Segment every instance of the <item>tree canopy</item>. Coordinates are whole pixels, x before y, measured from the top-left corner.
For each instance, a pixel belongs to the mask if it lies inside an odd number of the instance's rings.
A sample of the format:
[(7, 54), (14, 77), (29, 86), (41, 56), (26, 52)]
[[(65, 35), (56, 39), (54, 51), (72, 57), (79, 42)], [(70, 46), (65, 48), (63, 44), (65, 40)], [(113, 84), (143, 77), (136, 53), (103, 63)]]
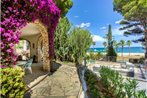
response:
[(85, 57), (86, 53), (90, 46), (94, 44), (93, 40), (92, 42), (92, 37), (90, 32), (89, 31), (82, 28), (78, 28), (76, 27), (72, 28), (72, 26), (70, 22), (69, 22), (67, 17), (63, 17), (65, 18), (60, 18), (58, 25), (56, 29), (55, 36), (55, 47), (56, 55), (56, 59), (58, 59), (62, 61), (73, 61), (77, 63), (79, 63), (79, 59), (81, 59)]
[(113, 5), (114, 3), (114, 10), (120, 13), (125, 17), (123, 18), (129, 20), (134, 21), (138, 21), (143, 20), (141, 21), (146, 20), (147, 12), (147, 1), (145, 0), (114, 0)]
[(132, 35), (136, 34), (143, 35), (143, 38), (139, 38), (135, 41), (140, 41), (144, 42), (145, 40), (146, 52), (146, 59), (147, 57), (147, 0), (114, 0), (113, 4), (114, 6), (114, 10), (120, 13), (121, 15), (122, 13), (123, 19), (120, 23), (120, 24), (124, 26), (119, 30), (126, 30), (124, 34), (127, 36), (128, 35)]
[(72, 6), (73, 5), (73, 1), (71, 0), (54, 0), (54, 1), (57, 6), (61, 11), (61, 17), (64, 17)]
[(75, 28), (71, 31), (70, 35), (70, 39), (69, 37), (70, 42), (69, 40), (71, 46), (73, 50), (72, 52), (73, 56), (75, 62), (78, 63), (78, 60), (86, 55), (86, 52), (93, 43), (91, 34), (90, 33), (88, 30), (85, 30), (81, 28)]
[(109, 25), (108, 28), (108, 33), (107, 33), (105, 38), (107, 39), (108, 45), (109, 47), (110, 45), (110, 44), (112, 41), (112, 32), (111, 25)]
[(113, 56), (117, 56), (117, 55), (113, 47), (113, 43), (112, 32), (111, 25), (109, 25), (108, 28), (108, 33), (107, 33), (105, 38), (107, 39), (107, 43), (108, 47), (107, 48), (107, 52), (106, 56), (111, 56), (109, 57)]
[[(120, 13), (124, 16), (124, 19), (119, 23), (124, 26), (119, 30), (128, 30), (123, 33), (127, 36), (128, 35), (133, 35), (131, 34), (135, 35), (134, 34), (144, 35), (145, 29), (147, 29), (147, 1), (145, 0), (114, 0), (114, 10)], [(140, 38), (137, 40), (135, 41), (143, 41), (142, 39), (144, 38)]]
[(69, 22), (67, 17), (63, 17), (65, 18), (60, 18), (58, 25), (55, 32), (55, 50), (57, 58), (64, 59), (66, 54), (68, 53), (68, 33), (71, 27), (71, 23)]

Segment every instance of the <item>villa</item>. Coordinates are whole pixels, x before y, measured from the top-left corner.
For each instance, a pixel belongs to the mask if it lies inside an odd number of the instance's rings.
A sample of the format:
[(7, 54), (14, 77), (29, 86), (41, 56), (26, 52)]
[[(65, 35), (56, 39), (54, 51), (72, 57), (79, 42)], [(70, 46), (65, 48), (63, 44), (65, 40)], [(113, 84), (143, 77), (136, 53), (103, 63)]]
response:
[(2, 0), (0, 27), (1, 34), (0, 45), (1, 56), (0, 57), (1, 62), (0, 65), (1, 78), (0, 85), (1, 83), (0, 97), (5, 98), (147, 98), (147, 24), (147, 1), (145, 0), (92, 0), (26, 0)]
[(20, 39), (27, 40), (29, 42), (30, 50), (30, 57), (35, 56), (35, 62), (41, 63), (42, 61), (42, 65), (44, 66), (42, 66), (44, 70), (49, 71), (50, 71), (50, 66), (49, 51), (49, 39), (48, 35), (49, 37), (47, 30), (46, 32), (46, 28), (41, 24), (36, 22), (37, 23), (30, 23), (22, 29), (21, 30), (22, 34), (21, 32)]

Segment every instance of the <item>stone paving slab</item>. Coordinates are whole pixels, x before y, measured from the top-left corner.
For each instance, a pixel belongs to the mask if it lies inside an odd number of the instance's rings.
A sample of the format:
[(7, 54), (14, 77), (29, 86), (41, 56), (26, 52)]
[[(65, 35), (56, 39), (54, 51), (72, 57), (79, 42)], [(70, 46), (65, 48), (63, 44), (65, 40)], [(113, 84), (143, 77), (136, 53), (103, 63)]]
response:
[(52, 74), (54, 75), (49, 76), (43, 80), (43, 81), (33, 88), (32, 89), (31, 98), (77, 98), (78, 95), (80, 90), (80, 83), (76, 68), (76, 67), (69, 66), (65, 65), (63, 65), (54, 73)]

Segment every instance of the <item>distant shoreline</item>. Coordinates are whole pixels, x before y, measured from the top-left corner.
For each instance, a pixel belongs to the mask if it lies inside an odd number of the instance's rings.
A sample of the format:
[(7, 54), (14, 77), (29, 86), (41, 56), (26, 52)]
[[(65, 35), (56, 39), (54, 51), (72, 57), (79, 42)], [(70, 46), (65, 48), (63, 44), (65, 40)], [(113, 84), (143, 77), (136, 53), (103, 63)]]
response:
[[(130, 56), (144, 56), (146, 54), (144, 53), (130, 53)], [(129, 56), (129, 53), (123, 53), (123, 56)], [(117, 53), (118, 56), (122, 56), (122, 53)], [(101, 52), (103, 54), (107, 54), (105, 52)], [(93, 52), (94, 54), (98, 52)], [(89, 52), (86, 53), (89, 54)]]
[[(144, 56), (146, 54), (144, 53), (130, 53), (131, 56)], [(124, 56), (129, 56), (129, 53), (123, 53)], [(121, 53), (117, 53), (118, 56), (121, 56), (123, 54)]]
[[(128, 61), (130, 58), (135, 59), (139, 59), (143, 57), (144, 59), (145, 55), (144, 53), (130, 53), (130, 56), (129, 53), (123, 53), (123, 55), (122, 57), (122, 53), (117, 53), (117, 60), (119, 61), (120, 60), (124, 60)], [(87, 55), (89, 55), (89, 52), (87, 52)], [(96, 54), (96, 52), (92, 52), (95, 54)], [(102, 53), (104, 55), (107, 53)]]
[[(135, 54), (133, 53), (138, 54), (144, 54), (145, 53), (145, 49), (144, 51), (143, 47), (129, 47), (131, 48), (127, 47), (124, 47), (123, 52), (124, 53), (126, 53), (124, 54), (131, 52), (129, 53)], [(89, 48), (87, 52), (95, 52), (93, 53), (98, 52), (105, 53), (106, 49), (104, 48)], [(117, 50), (118, 55), (119, 54), (122, 53), (122, 49), (120, 46)], [(115, 48), (114, 47), (114, 49), (115, 49)], [(130, 51), (129, 52), (129, 50), (130, 50)]]
[[(134, 47), (136, 46), (133, 46), (129, 48), (141, 48), (139, 47), (144, 48), (140, 46)], [(94, 47), (95, 48), (105, 48), (103, 47)], [(128, 49), (128, 46), (124, 46), (125, 49), (127, 47)], [(119, 48), (121, 48), (120, 46)], [(92, 47), (92, 48), (93, 48), (93, 47)]]
[[(130, 54), (134, 54), (132, 55), (137, 54), (144, 54), (146, 53), (138, 52), (130, 52)], [(100, 51), (87, 51), (88, 54), (90, 52), (97, 53)], [(129, 52), (124, 52), (123, 54), (128, 54), (129, 56)], [(121, 54), (123, 53), (121, 52), (117, 52), (117, 54)], [(105, 54), (107, 52), (99, 52)]]

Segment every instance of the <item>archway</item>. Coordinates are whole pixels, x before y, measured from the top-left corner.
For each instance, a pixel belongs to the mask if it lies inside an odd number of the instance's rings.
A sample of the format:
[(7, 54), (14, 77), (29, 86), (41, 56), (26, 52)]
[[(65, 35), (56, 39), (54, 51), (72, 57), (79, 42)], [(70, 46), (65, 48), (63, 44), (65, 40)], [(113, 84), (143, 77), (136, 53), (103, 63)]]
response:
[[(38, 27), (41, 34), (41, 37), (43, 38), (38, 38), (41, 40), (38, 40), (38, 44), (39, 46), (39, 43), (42, 44), (43, 48), (43, 52), (42, 50), (43, 54), (43, 69), (49, 71), (50, 71), (50, 65), (49, 52), (49, 37), (46, 27), (42, 24), (38, 22), (35, 22), (35, 23)], [(42, 40), (42, 43), (39, 42), (40, 41)]]
[(38, 40), (37, 49), (38, 62), (42, 62), (43, 60), (43, 59), (44, 53), (43, 55), (44, 51), (43, 41), (43, 37), (41, 35)]
[(37, 21), (34, 23), (29, 23), (28, 25), (21, 29), (21, 33), (22, 32), (20, 37), (23, 39), (27, 40), (29, 41), (31, 45), (30, 46), (30, 53), (31, 57), (33, 56), (37, 57), (35, 59), (35, 62), (43, 63), (43, 69), (47, 71), (50, 71), (50, 66), (49, 51), (49, 39), (48, 35), (49, 37), (46, 27), (44, 25)]
[[(1, 45), (1, 63), (0, 67), (3, 68), (12, 67), (17, 64), (16, 63), (17, 56), (14, 51), (14, 44), (17, 44), (19, 41), (19, 35), (21, 34), (20, 29), (21, 29), (26, 26), (31, 22), (33, 22), (34, 23), (37, 19), (41, 24), (42, 22), (41, 26), (38, 22), (37, 24), (42, 27), (40, 31), (45, 34), (42, 35), (44, 39), (43, 43), (45, 43), (44, 53), (45, 55), (43, 63), (45, 64), (43, 68), (46, 70), (50, 70), (49, 67), (50, 62), (49, 58), (49, 54), (50, 54), (50, 58), (52, 58), (54, 54), (54, 32), (58, 22), (60, 15), (60, 11), (53, 1), (51, 0), (33, 0), (29, 1), (23, 0), (15, 0), (17, 1), (9, 0), (6, 1), (6, 0), (2, 2), (3, 7), (2, 8), (2, 13), (3, 11), (1, 22)], [(31, 47), (34, 52), (33, 51), (30, 53), (35, 54), (36, 54), (36, 46), (35, 41), (32, 42), (34, 43), (31, 43)], [(37, 40), (37, 39), (32, 38), (31, 40)], [(36, 37), (39, 35), (33, 35)], [(50, 48), (50, 53), (49, 51)]]

